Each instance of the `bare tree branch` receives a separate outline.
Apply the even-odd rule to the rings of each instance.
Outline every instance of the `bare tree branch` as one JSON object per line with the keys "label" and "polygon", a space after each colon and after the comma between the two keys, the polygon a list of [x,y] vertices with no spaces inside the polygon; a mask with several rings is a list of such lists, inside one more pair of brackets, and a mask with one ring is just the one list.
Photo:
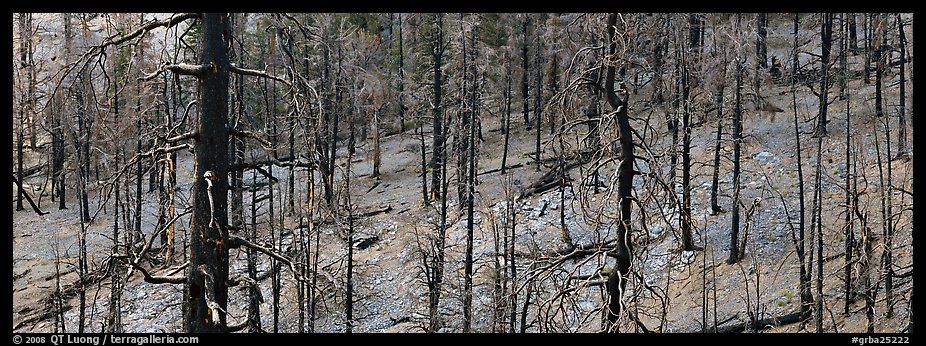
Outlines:
{"label": "bare tree branch", "polygon": [[229,72],[230,72],[242,75],[247,75],[259,77],[269,78],[283,83],[288,86],[293,86],[290,82],[280,77],[268,74],[267,72],[258,70],[246,69],[235,66],[235,64],[230,64],[229,68]]}

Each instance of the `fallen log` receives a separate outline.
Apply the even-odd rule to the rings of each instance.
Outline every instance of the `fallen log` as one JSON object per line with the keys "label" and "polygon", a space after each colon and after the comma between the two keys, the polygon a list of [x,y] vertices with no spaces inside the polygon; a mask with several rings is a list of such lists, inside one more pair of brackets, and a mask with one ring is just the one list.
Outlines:
{"label": "fallen log", "polygon": [[[755,322],[755,323],[749,321],[737,324],[720,327],[716,328],[716,333],[740,333],[749,330],[755,330],[757,331],[773,327],[778,327],[799,322],[810,316],[802,316],[800,312],[795,312],[789,314],[776,317],[763,319]],[[709,329],[712,333],[714,331]]]}
{"label": "fallen log", "polygon": [[17,186],[19,190],[24,196],[34,211],[39,215],[43,215],[48,214],[48,212],[44,212],[40,210],[31,197],[23,187],[21,183],[17,180],[15,175],[12,176],[13,181]]}

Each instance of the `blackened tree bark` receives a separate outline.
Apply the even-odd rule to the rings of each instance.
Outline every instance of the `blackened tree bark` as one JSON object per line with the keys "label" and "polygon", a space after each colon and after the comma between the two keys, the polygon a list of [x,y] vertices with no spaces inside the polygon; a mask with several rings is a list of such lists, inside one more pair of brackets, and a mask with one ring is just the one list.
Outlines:
{"label": "blackened tree bark", "polygon": [[822,181],[821,177],[822,173],[822,137],[817,137],[816,173],[814,177],[815,182],[814,215],[813,225],[816,229],[816,251],[817,255],[816,270],[816,281],[815,285],[816,291],[816,296],[814,312],[816,333],[823,333],[823,267],[825,259],[823,253],[822,214],[823,214]]}
{"label": "blackened tree bark", "polygon": [[504,96],[505,98],[505,104],[504,123],[501,130],[504,132],[504,140],[502,162],[500,172],[501,174],[505,174],[506,170],[510,133],[511,104],[512,98],[511,85],[512,87],[512,65],[510,57],[509,50],[505,50],[504,58],[506,62],[506,70],[505,79],[506,87]]}
{"label": "blackened tree bark", "polygon": [[882,91],[883,77],[885,66],[885,57],[891,54],[885,54],[886,42],[886,38],[885,31],[882,25],[883,23],[882,17],[880,14],[876,17],[877,21],[877,36],[881,39],[874,51],[875,67],[875,116],[880,118],[884,116],[882,99],[883,99]]}
{"label": "blackened tree bark", "polygon": [[[347,211],[347,221],[348,225],[347,236],[347,264],[346,285],[345,312],[346,332],[349,334],[353,332],[354,321],[353,314],[354,306],[353,308],[354,300],[353,296],[354,292],[353,272],[354,270],[353,253],[354,237],[353,206],[351,202],[350,184],[351,170],[351,161],[353,161],[353,155],[349,150],[346,164],[345,181],[345,208]],[[350,131],[354,132],[354,122],[350,120]]]}
{"label": "blackened tree bark", "polygon": [[406,109],[404,93],[404,50],[402,14],[398,14],[398,18],[397,22],[398,28],[398,83],[398,91],[397,100],[399,108],[400,124],[400,132],[405,132],[405,115]]}
{"label": "blackened tree bark", "polygon": [[195,158],[191,226],[190,263],[184,293],[185,308],[183,316],[183,326],[185,332],[222,332],[226,330],[226,312],[228,293],[228,245],[227,212],[228,132],[226,128],[228,104],[228,78],[229,60],[228,53],[230,34],[228,24],[228,15],[223,13],[203,13],[201,21],[201,41],[200,62],[203,67],[199,76],[199,95],[200,115],[197,127],[199,137],[194,144]]}
{"label": "blackened tree bark", "polygon": [[694,13],[689,15],[689,47],[691,47],[693,51],[699,50],[701,46],[701,37],[703,28],[701,20],[699,15]]}
{"label": "blackened tree bark", "polygon": [[[846,167],[845,174],[845,224],[844,228],[845,244],[844,248],[845,254],[844,283],[845,297],[844,314],[848,316],[852,299],[852,256],[854,239],[854,235],[852,229],[852,198],[850,182],[851,168],[852,163],[850,155],[851,136],[850,97],[849,92],[846,95],[846,125],[845,129],[846,133],[845,142],[845,163]],[[845,69],[843,76],[848,79],[848,69]]]}
{"label": "blackened tree bark", "polygon": [[857,33],[857,26],[856,15],[853,13],[848,13],[846,14],[848,21],[848,30],[849,48],[853,51],[858,50]]}
{"label": "blackened tree bark", "polygon": [[476,56],[478,49],[475,34],[477,27],[473,26],[471,30],[471,47],[473,51],[471,76],[472,82],[470,109],[468,116],[468,131],[467,140],[468,152],[466,156],[468,160],[468,165],[466,182],[467,188],[466,204],[467,220],[466,246],[464,268],[463,319],[463,333],[471,332],[472,318],[473,276],[474,216],[475,171],[476,153],[475,149],[476,139],[476,96],[477,90],[476,85],[477,81]]}
{"label": "blackened tree bark", "polygon": [[535,141],[535,170],[540,172],[541,160],[541,134],[542,92],[542,70],[543,62],[542,57],[543,49],[543,45],[539,37],[540,25],[538,24],[535,30],[538,34],[537,41],[537,48],[534,57],[534,113],[535,127],[536,132]]}
{"label": "blackened tree bark", "polygon": [[756,44],[757,52],[757,58],[759,65],[763,68],[768,68],[767,45],[767,32],[768,22],[767,13],[757,13],[756,17],[757,33],[757,40]]}
{"label": "blackened tree bark", "polygon": [[840,72],[837,78],[839,82],[839,99],[841,100],[846,98],[846,92],[848,84],[848,79],[846,71],[848,70],[848,40],[847,36],[848,27],[846,18],[847,14],[842,12],[838,17],[840,34],[839,37],[839,53],[838,57],[840,66]]}
{"label": "blackened tree bark", "polygon": [[817,123],[813,135],[815,137],[823,137],[827,136],[826,124],[828,123],[827,117],[829,80],[829,63],[830,53],[832,46],[832,37],[833,13],[822,13],[823,19],[821,23],[821,78],[819,94],[819,111],[817,119]]}
{"label": "blackened tree bark", "polygon": [[906,54],[906,41],[904,29],[904,24],[900,14],[896,13],[896,20],[898,31],[898,43],[900,56],[899,71],[899,88],[898,131],[898,141],[897,158],[905,158],[909,157],[906,150],[906,109],[906,78],[905,74]]}
{"label": "blackened tree bark", "polygon": [[[809,264],[806,260],[805,245],[805,210],[804,187],[802,163],[802,153],[800,139],[800,132],[798,118],[796,88],[796,80],[792,79],[791,91],[792,95],[793,118],[797,163],[799,211],[798,238],[795,240],[800,269],[799,267],[800,312],[802,317],[806,318],[809,314],[812,301],[812,296],[810,292],[810,277]],[[799,65],[798,56],[799,52],[798,47],[799,14],[795,12],[793,24],[793,50],[792,62],[794,71],[797,71]]]}
{"label": "blackened tree bark", "polygon": [[740,175],[740,160],[742,136],[742,99],[741,95],[742,91],[743,63],[741,57],[736,57],[736,82],[733,127],[733,194],[731,212],[732,210],[730,237],[730,254],[727,263],[731,264],[736,263],[740,260],[740,254],[738,242],[738,237],[740,226],[740,192],[741,188]]}
{"label": "blackened tree bark", "polygon": [[[688,51],[683,51],[681,74],[683,113],[683,127],[682,150],[681,154],[682,158],[682,198],[681,215],[682,247],[684,251],[690,251],[695,249],[693,242],[691,231],[691,195],[690,186],[691,174],[690,170],[691,162],[690,152],[691,140],[691,127],[690,120],[691,116],[690,97],[689,72],[688,65],[689,61],[688,52],[694,50],[694,46]],[[696,37],[695,41],[700,41]]]}
{"label": "blackened tree bark", "polygon": [[443,164],[442,155],[444,154],[445,136],[443,132],[442,117],[442,107],[441,102],[443,77],[441,64],[445,50],[445,44],[443,36],[443,15],[439,13],[434,15],[432,32],[431,30],[428,44],[429,52],[431,57],[433,82],[432,89],[433,104],[432,108],[433,116],[433,131],[432,154],[431,164],[432,169],[431,186],[431,195],[430,200],[435,200],[440,196],[442,164]]}
{"label": "blackened tree bark", "polygon": [[522,22],[521,56],[522,68],[521,90],[522,96],[523,116],[527,130],[531,130],[532,126],[528,113],[528,94],[529,90],[528,81],[528,33],[529,19],[528,14],[524,14],[524,18]]}
{"label": "blackened tree bark", "polygon": [[[633,247],[628,234],[631,230],[632,184],[634,173],[633,165],[634,159],[632,134],[633,130],[629,122],[627,98],[621,99],[614,90],[615,76],[615,66],[609,64],[607,70],[603,88],[606,94],[609,105],[615,110],[620,134],[621,158],[618,170],[618,194],[621,219],[618,225],[617,244],[615,252],[617,263],[608,276],[606,284],[609,300],[607,312],[608,331],[617,331],[616,321],[623,311],[622,299],[631,264]],[[617,53],[617,47],[615,35],[615,27],[617,20],[617,13],[612,13],[608,15],[607,28],[609,44],[607,61]]]}
{"label": "blackened tree bark", "polygon": [[874,14],[870,13],[864,15],[865,17],[865,22],[864,49],[865,53],[864,74],[864,84],[870,84],[871,60],[872,60],[871,47],[873,25],[872,24]]}
{"label": "blackened tree bark", "polygon": [[[24,101],[20,103],[19,112],[19,125],[17,131],[17,164],[16,177],[18,182],[23,183],[23,141],[25,122],[25,111],[28,107],[25,103],[27,98],[32,97],[29,95],[24,95],[20,98]],[[20,35],[20,67],[25,69],[28,65],[28,56],[26,52],[27,46],[26,40],[31,41],[31,37],[27,39],[26,16],[29,14],[19,13],[18,20]],[[21,189],[17,189],[16,202],[16,211],[24,210],[22,201],[23,197]]]}
{"label": "blackened tree bark", "polygon": [[721,76],[721,81],[718,85],[715,100],[717,111],[717,124],[714,151],[711,191],[710,199],[711,207],[711,214],[716,215],[724,211],[720,205],[718,199],[720,163],[720,153],[723,130],[723,104],[725,85],[726,85],[727,57],[725,50],[726,46],[722,46],[720,50],[724,51]]}

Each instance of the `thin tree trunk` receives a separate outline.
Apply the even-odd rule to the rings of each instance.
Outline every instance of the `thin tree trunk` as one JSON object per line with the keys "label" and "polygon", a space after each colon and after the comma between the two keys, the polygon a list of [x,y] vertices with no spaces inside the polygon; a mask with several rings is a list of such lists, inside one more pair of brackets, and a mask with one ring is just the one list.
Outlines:
{"label": "thin tree trunk", "polygon": [[532,129],[532,125],[529,119],[528,110],[528,94],[529,90],[528,83],[528,38],[527,34],[528,30],[529,20],[528,14],[523,14],[524,18],[522,22],[522,38],[521,45],[522,77],[521,81],[522,101],[524,121],[528,131]]}
{"label": "thin tree trunk", "polygon": [[[741,57],[736,57],[736,82],[734,112],[733,127],[733,191],[730,239],[730,254],[727,263],[732,264],[738,262],[740,259],[738,240],[738,236],[740,228],[740,192],[741,188],[740,175],[740,162],[742,135],[742,102],[741,98],[742,78],[743,70]],[[737,16],[737,22],[738,24],[740,15]]]}
{"label": "thin tree trunk", "polygon": [[847,14],[848,20],[848,28],[849,48],[853,51],[858,50],[856,15],[852,13]]}
{"label": "thin tree trunk", "polygon": [[682,247],[684,251],[690,251],[695,250],[692,237],[691,228],[691,195],[690,186],[691,174],[690,170],[691,162],[690,152],[691,140],[691,131],[690,120],[691,114],[690,105],[688,59],[687,53],[683,53],[682,81],[683,121],[682,158],[682,198],[681,215]]}
{"label": "thin tree trunk", "polygon": [[909,157],[906,150],[906,101],[906,76],[905,72],[906,56],[906,41],[903,21],[899,12],[896,16],[896,21],[898,29],[898,41],[900,57],[899,72],[899,88],[898,131],[898,141],[897,158],[903,158]]}
{"label": "thin tree trunk", "polygon": [[[792,79],[792,103],[794,115],[793,119],[796,150],[798,182],[799,216],[797,247],[796,251],[798,256],[800,269],[799,279],[800,299],[801,305],[800,310],[803,317],[808,316],[812,297],[810,293],[809,276],[808,269],[809,265],[806,261],[805,248],[805,215],[804,186],[802,164],[802,151],[800,141],[800,132],[798,120],[796,89],[796,80]],[[799,65],[798,56],[798,42],[799,14],[795,13],[794,20],[794,46],[792,60],[794,70],[796,71]]]}
{"label": "thin tree trunk", "polygon": [[756,17],[757,25],[757,40],[756,44],[757,52],[757,58],[759,65],[763,68],[768,68],[767,45],[767,33],[768,21],[766,13],[757,13]]}
{"label": "thin tree trunk", "polygon": [[[723,126],[723,103],[725,82],[719,83],[715,100],[717,111],[717,121],[716,136],[714,150],[712,177],[710,201],[711,205],[711,215],[717,215],[725,210],[719,204],[718,197],[720,165],[720,152],[722,140]],[[724,52],[724,66],[721,79],[726,81],[726,55]]]}
{"label": "thin tree trunk", "polygon": [[436,14],[434,19],[437,33],[433,34],[430,54],[432,59],[433,81],[433,129],[432,157],[431,164],[432,168],[431,189],[432,187],[430,200],[435,200],[440,196],[441,188],[440,184],[441,180],[442,163],[442,159],[445,137],[442,126],[441,89],[443,79],[442,75],[441,64],[445,48],[443,43],[443,27],[442,14]]}
{"label": "thin tree trunk", "polygon": [[827,136],[826,124],[828,124],[827,115],[829,80],[829,61],[832,44],[832,29],[833,13],[822,13],[823,19],[821,25],[822,48],[821,57],[821,78],[819,94],[819,112],[816,126],[813,137],[823,137]]}
{"label": "thin tree trunk", "polygon": [[[353,332],[353,327],[354,323],[353,318],[353,273],[354,269],[353,252],[354,230],[353,215],[353,207],[351,203],[350,183],[351,171],[351,162],[354,156],[349,152],[346,164],[345,181],[345,199],[346,203],[348,227],[347,242],[347,267],[345,307],[346,331],[349,334]],[[354,132],[354,122],[350,121],[350,131]]]}
{"label": "thin tree trunk", "polygon": [[[534,117],[536,122],[535,153],[535,170],[540,172],[541,152],[541,115],[542,111],[541,107],[542,89],[542,61],[543,45],[539,37],[537,37],[537,51],[535,52],[534,67],[535,84],[534,105]],[[538,22],[538,26],[535,30],[539,33],[541,27]]]}
{"label": "thin tree trunk", "polygon": [[815,318],[816,333],[823,333],[823,298],[823,267],[825,259],[823,253],[823,246],[822,209],[823,205],[822,190],[822,137],[817,137],[817,151],[815,181],[815,217],[814,224],[816,228],[816,244],[817,260],[816,285]]}
{"label": "thin tree trunk", "polygon": [[[844,228],[845,244],[844,250],[845,252],[844,285],[845,297],[844,314],[848,316],[852,299],[852,287],[851,283],[852,267],[852,255],[854,239],[854,234],[852,228],[852,210],[853,212],[852,202],[850,180],[850,170],[852,162],[850,156],[851,134],[850,97],[849,93],[846,93],[846,127],[845,166],[846,164],[845,179],[845,224]],[[844,72],[844,77],[848,78],[847,68]]]}
{"label": "thin tree trunk", "polygon": [[883,23],[879,14],[878,17],[878,29],[877,33],[880,38],[880,41],[874,52],[875,65],[875,117],[883,117],[884,114],[882,101],[883,97],[882,92],[882,82],[885,65],[885,56],[889,57],[889,51],[885,55],[886,41],[886,37],[884,29],[881,24]]}
{"label": "thin tree trunk", "polygon": [[505,106],[504,123],[502,127],[502,130],[504,134],[504,140],[502,162],[500,173],[504,175],[506,171],[510,133],[511,108],[512,96],[512,92],[511,88],[512,84],[512,63],[510,57],[509,51],[505,50],[504,58],[506,62],[506,72],[505,76],[506,86],[504,97],[505,97]]}

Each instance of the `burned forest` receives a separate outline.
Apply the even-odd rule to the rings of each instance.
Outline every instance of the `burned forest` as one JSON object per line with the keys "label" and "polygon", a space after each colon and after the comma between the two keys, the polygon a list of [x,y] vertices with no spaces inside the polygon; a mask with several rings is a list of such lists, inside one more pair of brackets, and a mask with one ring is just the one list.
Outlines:
{"label": "burned forest", "polygon": [[905,333],[913,331],[913,13],[12,13],[12,331],[22,333]]}

